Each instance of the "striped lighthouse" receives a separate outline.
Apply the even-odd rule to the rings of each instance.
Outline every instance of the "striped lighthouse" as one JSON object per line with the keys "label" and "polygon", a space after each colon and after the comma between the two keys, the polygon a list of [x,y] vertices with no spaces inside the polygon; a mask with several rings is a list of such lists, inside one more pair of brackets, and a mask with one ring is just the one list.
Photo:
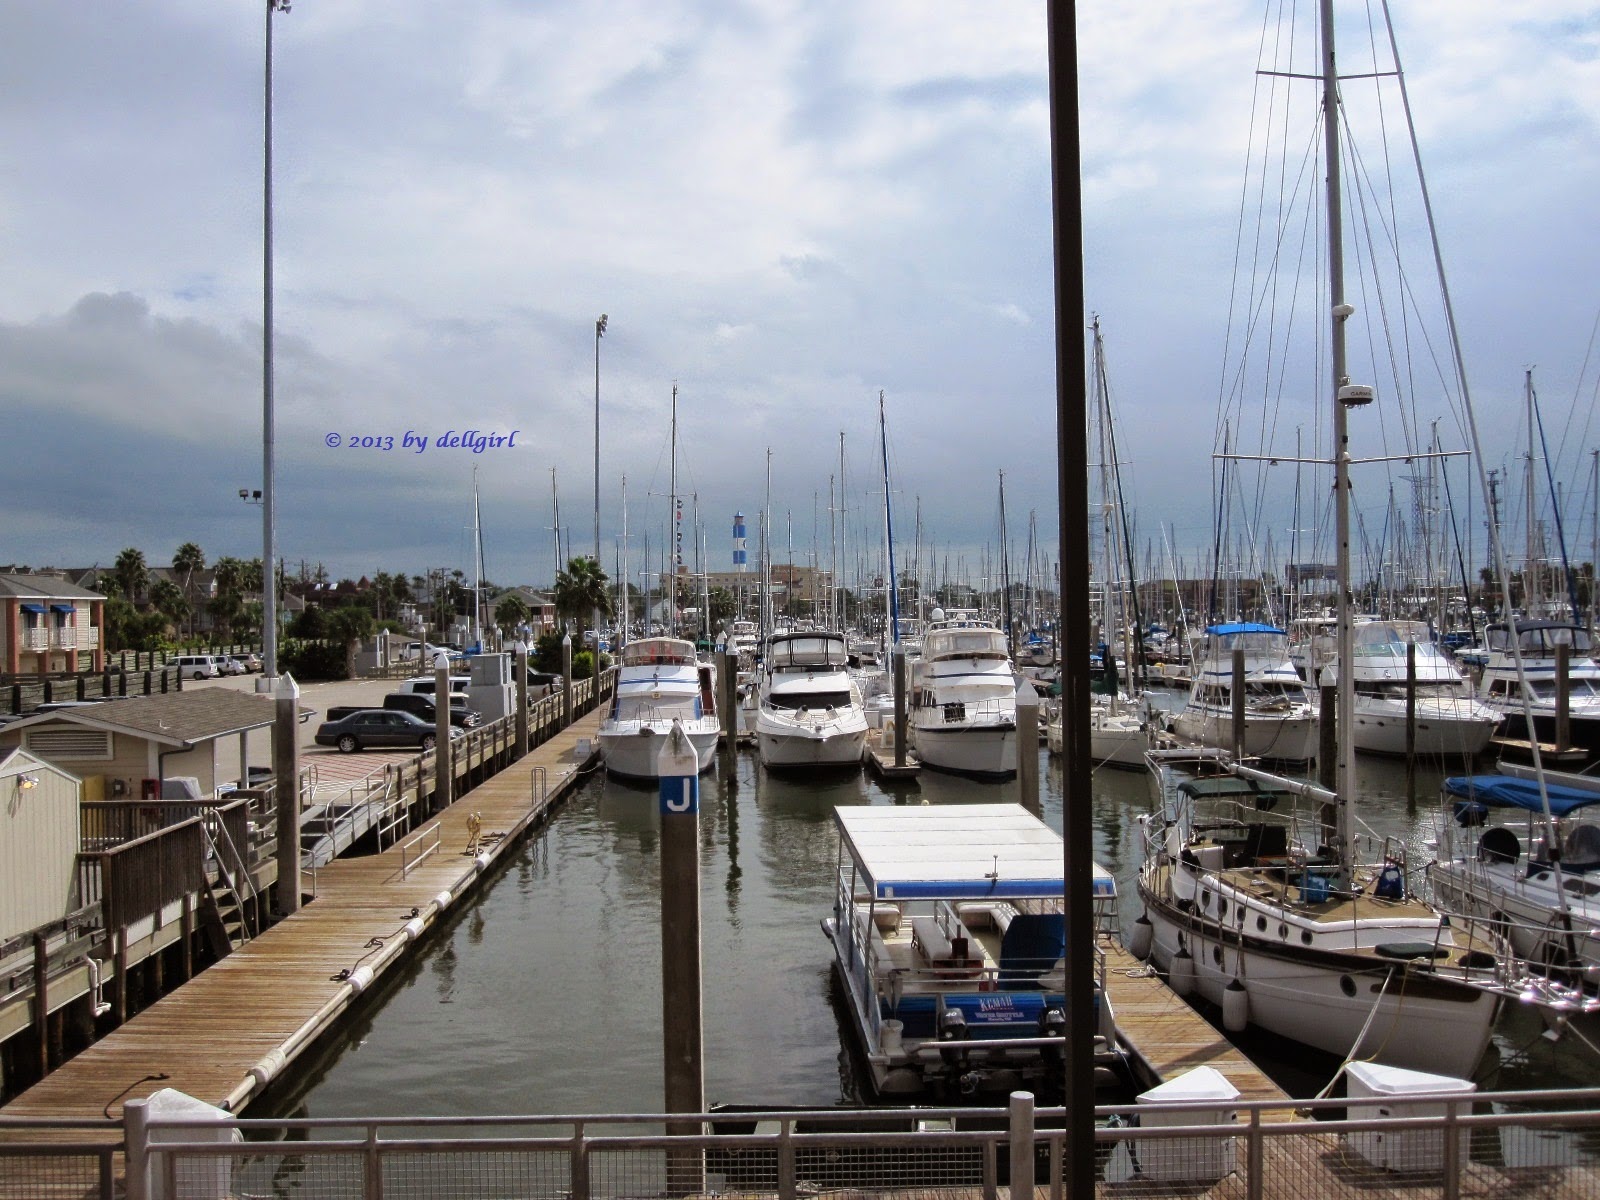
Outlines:
{"label": "striped lighthouse", "polygon": [[745,516],[742,512],[736,512],[733,527],[733,565],[736,572],[743,573],[748,570]]}

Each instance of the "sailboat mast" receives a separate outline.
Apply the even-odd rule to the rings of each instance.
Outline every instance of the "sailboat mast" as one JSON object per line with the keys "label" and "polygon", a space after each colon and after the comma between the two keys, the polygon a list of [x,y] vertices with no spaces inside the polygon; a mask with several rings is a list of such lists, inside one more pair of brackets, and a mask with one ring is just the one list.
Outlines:
{"label": "sailboat mast", "polygon": [[1334,844],[1339,860],[1338,889],[1347,891],[1352,887],[1354,874],[1354,817],[1352,801],[1355,778],[1355,753],[1353,736],[1354,690],[1350,547],[1351,534],[1348,423],[1342,392],[1348,384],[1346,322],[1354,309],[1346,303],[1341,223],[1342,203],[1338,125],[1339,96],[1333,21],[1333,0],[1320,0],[1323,66],[1322,101],[1325,140],[1327,224],[1330,292],[1334,481],[1336,505],[1337,657],[1336,722],[1338,753],[1334,788],[1338,798]]}
{"label": "sailboat mast", "polygon": [[473,641],[480,651],[484,650],[482,630],[482,597],[481,593],[483,565],[481,525],[481,514],[477,478],[477,467],[473,468],[474,546],[474,574],[472,635]]}
{"label": "sailboat mast", "polygon": [[885,591],[887,631],[887,643],[891,648],[899,646],[897,591],[892,535],[892,514],[888,456],[887,449],[884,391],[880,388],[879,399],[880,437],[884,490],[884,522],[887,574]]}
{"label": "sailboat mast", "polygon": [[676,458],[677,430],[676,413],[678,388],[675,382],[672,389],[670,439],[669,497],[669,539],[672,574],[666,595],[668,602],[668,619],[667,628],[670,636],[677,636],[677,571],[681,550],[681,536],[676,487]]}
{"label": "sailboat mast", "polygon": [[621,615],[618,634],[616,640],[618,650],[628,642],[631,619],[631,602],[629,586],[628,518],[626,474],[621,479],[622,522],[621,569],[619,573],[619,603],[618,608]]}
{"label": "sailboat mast", "polygon": [[1002,593],[1002,608],[1005,633],[1009,644],[1013,637],[1012,613],[1009,572],[1004,487],[1004,473],[1002,469],[999,473],[1000,560]]}

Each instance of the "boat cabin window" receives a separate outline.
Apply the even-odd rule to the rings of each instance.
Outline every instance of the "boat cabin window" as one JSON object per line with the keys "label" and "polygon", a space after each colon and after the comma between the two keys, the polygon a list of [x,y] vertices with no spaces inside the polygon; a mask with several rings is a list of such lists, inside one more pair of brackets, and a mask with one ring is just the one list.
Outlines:
{"label": "boat cabin window", "polygon": [[776,670],[792,668],[843,668],[847,659],[847,654],[842,640],[819,637],[789,638],[774,641],[769,648],[769,665]]}
{"label": "boat cabin window", "polygon": [[621,664],[625,666],[665,665],[694,665],[692,646],[687,643],[672,639],[646,639],[630,643],[622,649]]}
{"label": "boat cabin window", "polygon": [[696,697],[676,696],[669,698],[656,698],[647,696],[618,696],[613,708],[613,719],[620,721],[669,721],[675,717],[685,720],[698,719],[703,715],[700,699]]}

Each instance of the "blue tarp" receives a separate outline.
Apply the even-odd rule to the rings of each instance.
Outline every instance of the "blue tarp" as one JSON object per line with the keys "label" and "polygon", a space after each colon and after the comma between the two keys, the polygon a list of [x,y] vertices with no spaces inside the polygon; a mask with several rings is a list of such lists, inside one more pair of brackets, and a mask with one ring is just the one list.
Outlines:
{"label": "blue tarp", "polygon": [[[1514,807],[1541,814],[1544,810],[1538,782],[1531,780],[1495,775],[1476,775],[1446,778],[1443,785],[1445,793],[1452,796],[1484,803]],[[1545,787],[1552,816],[1563,817],[1583,807],[1600,804],[1600,793],[1547,783]]]}
{"label": "blue tarp", "polygon": [[1265,624],[1248,622],[1235,622],[1210,626],[1206,630],[1207,634],[1220,635],[1227,635],[1245,633],[1265,633],[1285,635],[1285,631],[1274,626]]}

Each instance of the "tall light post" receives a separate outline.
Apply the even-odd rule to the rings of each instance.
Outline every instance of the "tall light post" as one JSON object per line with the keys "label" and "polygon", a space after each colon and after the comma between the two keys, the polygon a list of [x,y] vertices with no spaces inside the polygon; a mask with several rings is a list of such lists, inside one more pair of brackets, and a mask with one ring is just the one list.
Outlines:
{"label": "tall light post", "polygon": [[[602,313],[595,323],[595,410],[594,463],[594,548],[593,561],[598,575],[600,568],[600,416],[600,342],[607,329],[607,315]],[[600,610],[597,603],[592,612],[592,624],[595,631],[595,643],[593,653],[594,669],[593,676],[598,682],[598,666],[600,627]]]}
{"label": "tall light post", "polygon": [[272,27],[274,13],[290,11],[290,0],[266,0],[265,15],[263,229],[263,673],[256,690],[272,695],[275,704],[273,759],[277,798],[277,911],[287,916],[300,908],[300,815],[297,744],[298,688],[291,676],[278,677],[277,568],[275,538],[275,440],[273,320],[273,259],[272,140],[273,124]]}

